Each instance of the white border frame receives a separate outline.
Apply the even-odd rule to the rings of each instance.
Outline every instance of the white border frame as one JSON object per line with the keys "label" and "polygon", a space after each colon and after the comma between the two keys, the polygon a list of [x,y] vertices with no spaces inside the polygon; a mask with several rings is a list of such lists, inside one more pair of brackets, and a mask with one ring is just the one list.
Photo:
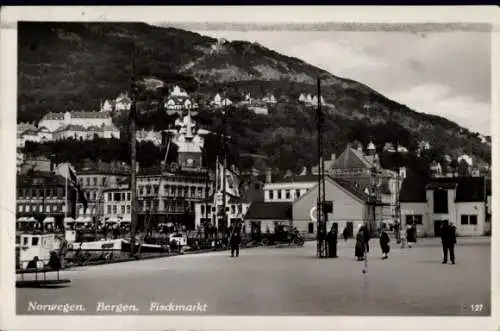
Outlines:
{"label": "white border frame", "polygon": [[[371,329],[392,330],[448,329],[459,330],[496,330],[499,326],[496,307],[500,304],[498,291],[500,246],[500,232],[494,230],[492,240],[492,302],[491,317],[261,317],[223,317],[119,316],[53,316],[49,317],[15,315],[14,258],[12,253],[14,245],[16,196],[15,186],[16,152],[17,66],[17,21],[142,21],[147,23],[164,22],[174,23],[195,22],[217,23],[234,22],[241,24],[269,24],[290,23],[301,24],[341,22],[358,23],[398,23],[407,25],[413,23],[500,23],[500,11],[496,6],[470,7],[435,6],[429,7],[385,7],[304,6],[200,7],[111,7],[107,6],[93,7],[45,7],[5,7],[1,9],[0,98],[0,153],[2,157],[0,176],[0,275],[2,299],[0,303],[0,328],[7,330],[64,330],[113,329],[134,330],[138,329],[189,330],[193,329],[220,330],[280,329],[295,330],[365,330],[367,325]],[[492,103],[492,160],[499,160],[498,135],[500,131],[499,103],[500,99],[499,79],[500,65],[500,37],[495,24],[492,35]],[[493,161],[493,197],[499,194],[497,162]],[[492,223],[496,223],[500,205],[500,199],[492,199],[493,212]]]}

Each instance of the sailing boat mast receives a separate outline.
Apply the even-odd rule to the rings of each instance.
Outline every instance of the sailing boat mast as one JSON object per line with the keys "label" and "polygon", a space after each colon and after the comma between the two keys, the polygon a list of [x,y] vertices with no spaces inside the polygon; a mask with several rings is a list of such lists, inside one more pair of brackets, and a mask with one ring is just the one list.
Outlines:
{"label": "sailing boat mast", "polygon": [[137,216],[136,185],[136,86],[135,88],[136,72],[135,63],[136,51],[135,42],[133,42],[132,59],[131,91],[131,105],[129,117],[130,137],[131,159],[130,190],[131,188],[131,224],[130,255],[134,255],[135,243],[135,239],[137,224]]}

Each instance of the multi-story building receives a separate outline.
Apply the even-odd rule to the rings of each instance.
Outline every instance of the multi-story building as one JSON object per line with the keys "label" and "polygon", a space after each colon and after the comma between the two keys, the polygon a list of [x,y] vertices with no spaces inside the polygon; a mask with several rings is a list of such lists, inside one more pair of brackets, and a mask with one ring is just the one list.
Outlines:
{"label": "multi-story building", "polygon": [[131,192],[129,187],[118,187],[116,188],[112,188],[106,189],[102,191],[103,197],[103,220],[114,220],[118,219],[122,221],[131,221]]}
{"label": "multi-story building", "polygon": [[198,171],[191,171],[179,170],[175,172],[169,171],[162,171],[158,168],[154,169],[145,169],[139,172],[137,179],[138,214],[139,222],[143,224],[147,220],[154,223],[167,223],[182,224],[189,230],[195,230],[195,224],[194,215],[195,209],[195,203],[200,202],[205,200],[207,193],[211,193],[211,179],[205,169],[198,169]]}
{"label": "multi-story building", "polygon": [[43,220],[44,218],[49,216],[55,218],[57,224],[61,224],[65,216],[73,217],[74,215],[76,200],[76,191],[66,185],[66,180],[63,176],[57,175],[52,172],[31,171],[17,176],[17,199],[16,214],[17,218],[22,217],[34,217],[39,220]]}
{"label": "multi-story building", "polygon": [[49,113],[45,115],[39,123],[38,127],[46,127],[51,133],[63,126],[72,125],[77,125],[82,126],[85,128],[92,126],[112,125],[112,120],[110,112],[67,112],[63,113]]}
{"label": "multi-story building", "polygon": [[195,129],[195,124],[192,120],[189,109],[187,115],[175,122],[177,129],[171,129],[173,136],[172,141],[177,147],[178,158],[176,163],[171,164],[163,169],[161,166],[150,169],[142,169],[139,173],[137,179],[137,189],[139,209],[139,218],[140,225],[146,222],[161,223],[172,223],[184,226],[188,229],[195,229],[194,215],[196,202],[203,201],[209,192],[211,185],[211,178],[207,170],[202,167],[202,151],[204,144],[204,140],[198,133],[194,133]]}
{"label": "multi-story building", "polygon": [[87,202],[87,209],[84,215],[83,207],[79,202],[77,205],[77,216],[91,216],[101,218],[105,212],[105,208],[103,207],[104,199],[103,192],[106,190],[119,188],[128,183],[130,172],[125,166],[118,164],[110,164],[100,163],[93,166],[77,170],[78,181],[82,189],[86,196]]}
{"label": "multi-story building", "polygon": [[112,125],[108,125],[94,126],[84,127],[80,125],[69,125],[63,126],[59,128],[53,132],[53,140],[64,140],[68,139],[83,140],[92,140],[96,138],[113,139],[120,139],[120,132],[118,128],[111,124]]}
{"label": "multi-story building", "polygon": [[292,202],[304,195],[304,194],[318,183],[318,176],[316,175],[289,176],[277,181],[272,181],[272,176],[269,170],[266,176],[266,182],[264,185],[264,202]]}
{"label": "multi-story building", "polygon": [[[398,215],[397,204],[398,206],[398,193],[406,173],[405,167],[398,170],[399,172],[382,168],[374,143],[370,142],[367,147],[367,153],[365,154],[361,145],[348,144],[345,149],[338,158],[333,154],[331,160],[325,161],[325,172],[335,178],[351,184],[364,192],[376,195],[376,200],[386,204],[384,211],[384,217],[386,222],[392,222],[397,221]],[[313,174],[318,174],[318,167],[316,165],[312,170]]]}

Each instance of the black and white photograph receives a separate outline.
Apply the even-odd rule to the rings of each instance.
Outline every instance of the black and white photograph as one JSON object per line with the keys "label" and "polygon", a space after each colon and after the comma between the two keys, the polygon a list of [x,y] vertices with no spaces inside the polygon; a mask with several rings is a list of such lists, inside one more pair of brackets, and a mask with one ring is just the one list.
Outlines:
{"label": "black and white photograph", "polygon": [[[209,20],[156,15],[148,20],[130,7],[128,19],[106,19],[104,9],[96,9],[81,20],[62,17],[2,23],[15,31],[15,57],[9,67],[16,67],[15,100],[10,101],[3,128],[4,157],[15,150],[15,166],[1,171],[10,198],[2,198],[2,222],[8,226],[9,250],[1,253],[15,268],[8,278],[13,296],[13,314],[26,319],[35,316],[118,316],[152,317],[261,316],[492,317],[492,191],[494,118],[493,93],[493,25],[487,22],[388,23],[323,21],[296,24],[295,20],[257,21],[233,19]],[[233,7],[242,18],[248,12],[264,11],[263,7]],[[237,330],[240,322],[228,322],[225,327]]]}

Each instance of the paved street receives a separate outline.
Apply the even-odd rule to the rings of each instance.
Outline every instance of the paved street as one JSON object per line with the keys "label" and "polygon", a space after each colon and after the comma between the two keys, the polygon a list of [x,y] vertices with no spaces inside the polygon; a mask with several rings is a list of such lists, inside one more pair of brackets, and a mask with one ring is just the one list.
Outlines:
{"label": "paved street", "polygon": [[[135,305],[141,314],[165,314],[165,312],[149,312],[151,302],[167,305],[171,302],[186,305],[197,304],[206,305],[206,314],[271,315],[324,315],[490,315],[490,242],[469,242],[456,248],[457,265],[441,265],[441,248],[433,238],[410,249],[393,248],[389,260],[381,260],[377,241],[371,243],[372,252],[369,258],[368,274],[362,274],[363,263],[354,260],[353,240],[339,243],[339,259],[318,260],[315,256],[315,242],[309,242],[302,248],[258,248],[243,250],[239,258],[229,258],[227,251],[81,268],[65,271],[60,274],[72,281],[69,287],[48,289],[17,289],[17,311],[21,314],[28,313],[29,302],[41,304],[82,304],[87,313],[95,314],[98,303]],[[475,307],[482,312],[471,312],[471,305],[483,305]]]}

